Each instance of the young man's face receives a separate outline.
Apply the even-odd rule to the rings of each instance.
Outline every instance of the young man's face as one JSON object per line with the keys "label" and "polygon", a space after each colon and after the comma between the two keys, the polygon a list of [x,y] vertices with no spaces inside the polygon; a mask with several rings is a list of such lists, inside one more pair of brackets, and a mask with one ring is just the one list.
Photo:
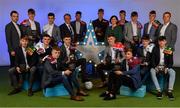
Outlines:
{"label": "young man's face", "polygon": [[13,13],[11,17],[11,20],[16,23],[19,19],[19,14],[15,13]]}
{"label": "young man's face", "polygon": [[135,22],[138,20],[138,16],[132,16],[131,19],[134,23]]}
{"label": "young man's face", "polygon": [[51,40],[51,38],[49,37],[43,37],[43,40],[42,40],[45,45],[49,45],[49,44]]}
{"label": "young man's face", "polygon": [[105,12],[98,12],[98,17],[99,19],[103,19],[104,13]]}
{"label": "young man's face", "polygon": [[112,46],[115,44],[115,37],[111,36],[110,38],[109,36],[107,40],[109,45]]}
{"label": "young man's face", "polygon": [[22,39],[20,41],[21,46],[25,48],[26,48],[28,44],[28,40]]}
{"label": "young man's face", "polygon": [[80,21],[81,19],[81,15],[80,14],[76,14],[75,18],[76,18],[77,21]]}
{"label": "young man's face", "polygon": [[54,16],[48,16],[48,20],[49,24],[53,24],[55,19]]}
{"label": "young man's face", "polygon": [[124,14],[126,13],[119,13],[119,16],[121,20],[125,20],[126,15]]}
{"label": "young man's face", "polygon": [[170,22],[170,15],[168,14],[164,14],[163,17],[164,23],[166,23]]}
{"label": "young man's face", "polygon": [[28,16],[30,20],[34,20],[35,14],[29,13],[28,12]]}
{"label": "young man's face", "polygon": [[67,15],[64,17],[65,23],[70,24],[71,20],[71,17]]}
{"label": "young man's face", "polygon": [[58,59],[60,55],[60,51],[55,50],[53,49],[51,53],[53,58]]}
{"label": "young man's face", "polygon": [[125,58],[127,60],[128,60],[132,58],[133,56],[132,52],[128,51],[127,53],[126,51]]}
{"label": "young man's face", "polygon": [[142,40],[143,47],[147,47],[149,45],[150,41],[148,40]]}
{"label": "young man's face", "polygon": [[165,47],[166,43],[167,43],[166,40],[159,40],[158,43],[160,47]]}
{"label": "young man's face", "polygon": [[149,14],[149,19],[150,21],[154,21],[156,17],[156,14]]}
{"label": "young man's face", "polygon": [[71,38],[69,37],[65,37],[63,40],[65,45],[66,44],[68,46],[70,46],[71,42]]}

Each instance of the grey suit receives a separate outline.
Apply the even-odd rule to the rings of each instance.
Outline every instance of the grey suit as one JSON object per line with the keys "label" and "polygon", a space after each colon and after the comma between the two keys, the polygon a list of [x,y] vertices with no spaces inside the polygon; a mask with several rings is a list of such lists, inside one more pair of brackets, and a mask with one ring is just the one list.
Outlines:
{"label": "grey suit", "polygon": [[144,25],[143,36],[147,35],[146,36],[148,35],[152,41],[153,42],[155,42],[156,41],[158,36],[157,35],[157,31],[158,29],[153,26],[151,26],[149,34],[148,31],[149,22],[145,24]]}
{"label": "grey suit", "polygon": [[[133,30],[131,22],[129,22],[125,24],[124,31],[125,40],[128,42],[132,41],[133,39]],[[137,36],[141,37],[141,29],[137,28]]]}
{"label": "grey suit", "polygon": [[[164,36],[166,36],[167,44],[168,46],[174,49],[175,49],[175,45],[177,38],[177,31],[178,29],[176,25],[170,22],[165,31]],[[160,36],[160,32],[162,27],[164,26],[162,25],[161,25],[158,30],[158,36]]]}
{"label": "grey suit", "polygon": [[[54,24],[52,32],[52,37],[54,38],[55,42],[57,42],[62,41],[60,33],[60,30],[58,26]],[[46,33],[48,32],[43,30],[43,35],[46,34],[48,34]]]}

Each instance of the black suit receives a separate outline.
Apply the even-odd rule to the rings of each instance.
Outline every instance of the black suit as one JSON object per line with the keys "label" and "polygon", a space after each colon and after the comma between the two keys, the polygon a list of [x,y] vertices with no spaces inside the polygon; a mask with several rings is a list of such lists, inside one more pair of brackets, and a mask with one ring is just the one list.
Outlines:
{"label": "black suit", "polygon": [[87,28],[86,22],[82,21],[80,21],[80,28],[79,35],[76,31],[77,27],[76,29],[76,21],[72,21],[71,24],[73,27],[75,32],[75,36],[73,37],[75,37],[74,41],[77,42],[82,42],[83,41],[86,34]]}
{"label": "black suit", "polygon": [[[16,53],[15,58],[15,67],[14,67],[10,69],[9,70],[9,76],[13,87],[14,85],[15,89],[17,87],[19,83],[17,77],[17,76],[21,79],[19,80],[23,80],[22,77],[19,76],[24,76],[26,72],[29,72],[30,73],[30,77],[29,80],[30,84],[29,89],[32,89],[32,86],[35,78],[36,68],[37,61],[38,61],[36,52],[32,53],[34,54],[30,56],[28,55],[26,56],[28,65],[29,65],[29,69],[27,71],[26,65],[27,65],[25,61],[25,57],[23,52],[22,47],[17,47],[15,50]],[[19,67],[21,72],[21,74],[16,71],[16,67]],[[22,84],[21,82],[20,85]]]}
{"label": "black suit", "polygon": [[72,25],[70,23],[71,28],[70,26],[71,30],[70,32],[70,30],[65,23],[59,26],[60,29],[60,33],[62,38],[62,40],[64,36],[69,35],[71,36],[72,42],[74,42],[74,29]]}
{"label": "black suit", "polygon": [[[14,65],[14,61],[15,57],[11,55],[11,51],[13,51],[19,46],[20,42],[18,41],[20,41],[20,37],[13,23],[11,22],[7,24],[5,28],[6,37],[7,47],[8,45],[8,50],[10,58],[10,64],[12,68]],[[20,27],[19,28],[20,30]]]}
{"label": "black suit", "polygon": [[[160,48],[157,46],[153,48],[152,53],[152,57],[151,62],[152,68],[154,68],[159,65],[160,61]],[[170,68],[172,68],[173,64],[173,54],[171,55],[164,54],[164,63],[165,67]]]}
{"label": "black suit", "polygon": [[[36,21],[33,22],[35,22],[36,30],[35,31],[30,28],[32,27],[28,26],[27,26],[22,23],[21,22],[21,27],[23,35],[32,36],[33,39],[30,39],[29,44],[32,45],[35,43],[39,42],[39,41],[41,37],[41,32],[40,23]],[[29,20],[26,22],[29,23],[31,22],[28,22]]]}
{"label": "black suit", "polygon": [[[82,74],[81,78],[83,83],[87,81],[88,81],[88,77],[86,71],[86,59],[84,58],[78,59],[74,58],[76,59],[75,62],[76,67],[80,66],[81,64],[81,69],[82,73],[81,76]],[[67,62],[68,60],[68,58],[66,50],[65,45],[62,45],[60,49],[61,49],[61,52],[60,57],[58,61],[60,63],[65,65],[63,65],[64,67],[62,68],[67,69],[68,65],[69,66]],[[70,54],[72,54],[76,55],[74,51],[75,50],[70,50]]]}

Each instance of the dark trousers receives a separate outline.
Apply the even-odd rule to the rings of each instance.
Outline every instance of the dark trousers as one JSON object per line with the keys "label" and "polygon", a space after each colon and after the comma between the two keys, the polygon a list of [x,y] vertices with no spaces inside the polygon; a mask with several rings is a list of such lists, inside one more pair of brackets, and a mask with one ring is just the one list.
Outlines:
{"label": "dark trousers", "polygon": [[142,66],[144,67],[141,67],[140,73],[141,73],[142,82],[144,85],[147,79],[150,75],[150,68],[146,66]]}
{"label": "dark trousers", "polygon": [[116,95],[116,94],[121,86],[123,85],[129,87],[133,90],[135,90],[134,83],[133,85],[133,80],[129,77],[125,75],[117,75],[113,72],[111,72],[109,76],[108,87],[108,91],[113,94]]}
{"label": "dark trousers", "polygon": [[[25,77],[26,72],[19,73],[17,72],[15,67],[11,68],[7,71],[9,71],[9,75],[11,84],[14,88],[17,88],[22,86],[22,82],[24,79],[24,75]],[[32,86],[35,79],[36,67],[34,66],[32,67],[27,71],[31,74],[30,75],[29,79],[28,79],[30,84],[29,85],[29,89],[32,89]]]}
{"label": "dark trousers", "polygon": [[15,56],[12,56],[10,52],[9,51],[10,62],[10,66],[11,68],[15,66]]}
{"label": "dark trousers", "polygon": [[96,74],[97,72],[100,77],[102,82],[106,81],[106,76],[104,72],[105,71],[112,71],[113,67],[113,64],[105,64],[103,63],[99,64],[96,68]]}

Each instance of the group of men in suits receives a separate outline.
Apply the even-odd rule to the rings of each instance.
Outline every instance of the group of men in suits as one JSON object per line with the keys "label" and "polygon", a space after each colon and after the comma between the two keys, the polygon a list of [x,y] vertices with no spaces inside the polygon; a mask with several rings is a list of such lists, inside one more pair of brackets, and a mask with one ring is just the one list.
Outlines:
{"label": "group of men in suits", "polygon": [[[89,81],[86,71],[86,58],[78,59],[76,56],[75,51],[76,43],[83,41],[87,30],[87,26],[85,22],[81,20],[82,13],[78,10],[75,15],[76,20],[71,22],[71,15],[67,13],[64,16],[64,23],[58,27],[54,22],[55,20],[55,13],[48,13],[48,22],[44,27],[41,34],[40,24],[35,19],[35,9],[28,9],[28,19],[24,20],[20,25],[17,23],[19,15],[17,11],[10,12],[11,22],[7,24],[5,30],[11,67],[9,70],[9,74],[11,81],[11,83],[14,88],[9,94],[10,95],[15,94],[21,91],[20,87],[22,86],[23,76],[24,72],[29,72],[30,74],[29,80],[30,84],[28,91],[28,96],[33,96],[32,85],[35,80],[37,72],[42,78],[42,88],[50,87],[55,85],[58,83],[63,83],[65,87],[71,96],[71,99],[79,101],[80,100],[84,100],[79,96],[85,96],[89,95],[80,89],[79,83],[75,77],[76,76],[75,68],[81,65],[81,78],[83,83]],[[107,44],[104,53],[104,60],[96,67],[96,71],[99,75],[101,77],[102,83],[100,87],[108,86],[108,90],[101,94],[100,96],[107,100],[115,99],[119,88],[122,84],[128,86],[134,90],[137,90],[141,85],[146,83],[148,77],[151,76],[157,90],[157,98],[162,100],[163,91],[159,86],[157,78],[158,74],[162,74],[169,77],[168,83],[167,94],[170,100],[174,100],[173,92],[172,94],[175,78],[175,72],[172,68],[173,64],[173,53],[175,50],[175,46],[177,35],[177,26],[170,21],[171,15],[170,11],[163,14],[163,21],[162,25],[156,18],[156,11],[152,10],[149,14],[149,21],[144,26],[143,35],[141,35],[142,25],[138,20],[138,14],[135,10],[131,14],[131,21],[126,21],[126,13],[123,9],[119,12],[120,20],[116,19],[118,21],[116,26],[119,26],[122,32],[121,36],[121,40],[118,44],[125,45],[126,50],[118,49],[114,47],[117,43],[116,42],[118,37],[113,34],[114,30],[109,34],[105,35],[106,31],[109,26],[109,21],[103,18],[104,14],[104,9],[98,9],[98,18],[92,22],[98,43],[107,40]],[[73,91],[72,83],[77,87],[77,95]],[[60,41],[62,44],[60,49],[57,47]],[[106,75],[108,75],[108,80],[106,80]]]}

